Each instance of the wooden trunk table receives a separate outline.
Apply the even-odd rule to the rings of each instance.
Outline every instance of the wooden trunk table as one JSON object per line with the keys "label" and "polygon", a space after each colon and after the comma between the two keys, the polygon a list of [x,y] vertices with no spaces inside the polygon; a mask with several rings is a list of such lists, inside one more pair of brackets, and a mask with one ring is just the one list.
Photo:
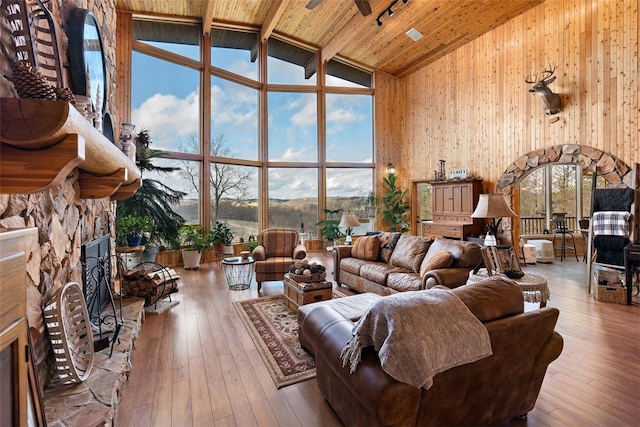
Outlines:
{"label": "wooden trunk table", "polygon": [[299,306],[311,303],[328,300],[332,299],[332,283],[324,280],[313,282],[299,282],[294,280],[288,273],[284,275],[284,291],[285,303],[290,310],[297,312]]}

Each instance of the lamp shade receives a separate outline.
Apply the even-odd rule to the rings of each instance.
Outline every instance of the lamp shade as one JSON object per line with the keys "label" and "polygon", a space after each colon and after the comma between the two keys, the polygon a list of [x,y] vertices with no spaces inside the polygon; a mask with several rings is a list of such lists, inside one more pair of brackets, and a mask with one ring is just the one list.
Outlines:
{"label": "lamp shade", "polygon": [[492,193],[488,194],[480,194],[477,206],[471,216],[473,218],[490,218],[513,217],[517,217],[517,215],[507,204],[503,194],[499,193]]}
{"label": "lamp shade", "polygon": [[339,225],[339,227],[345,228],[349,228],[358,226],[361,224],[360,223],[356,215],[351,213],[343,213]]}

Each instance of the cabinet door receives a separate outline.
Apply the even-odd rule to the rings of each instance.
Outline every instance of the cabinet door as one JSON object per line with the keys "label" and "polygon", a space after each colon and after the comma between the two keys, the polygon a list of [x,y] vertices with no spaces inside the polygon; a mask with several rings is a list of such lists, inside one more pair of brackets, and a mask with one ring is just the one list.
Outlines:
{"label": "cabinet door", "polygon": [[451,187],[448,185],[438,185],[432,187],[433,195],[433,214],[445,215],[451,212]]}
{"label": "cabinet door", "polygon": [[463,183],[465,184],[452,185],[452,211],[457,214],[470,215],[472,214],[474,209],[473,202],[474,202],[473,187],[471,183]]}

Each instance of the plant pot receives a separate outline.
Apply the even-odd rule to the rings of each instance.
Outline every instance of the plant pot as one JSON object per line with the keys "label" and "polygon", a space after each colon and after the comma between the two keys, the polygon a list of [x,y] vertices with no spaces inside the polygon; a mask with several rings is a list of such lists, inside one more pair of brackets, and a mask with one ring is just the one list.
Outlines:
{"label": "plant pot", "polygon": [[183,265],[186,270],[193,269],[198,269],[200,265],[201,255],[202,255],[200,251],[183,249],[182,251]]}
{"label": "plant pot", "polygon": [[223,253],[226,255],[233,255],[234,253],[234,249],[232,245],[225,245],[223,249]]}
{"label": "plant pot", "polygon": [[140,235],[127,235],[126,237],[127,243],[129,247],[133,247],[140,246],[142,240],[142,236]]}
{"label": "plant pot", "polygon": [[212,245],[212,251],[215,253],[224,253],[225,245],[222,243],[217,243]]}
{"label": "plant pot", "polygon": [[141,257],[141,262],[155,262],[156,260],[157,255],[160,249],[159,247],[152,246],[150,247],[146,247],[144,251],[142,252]]}

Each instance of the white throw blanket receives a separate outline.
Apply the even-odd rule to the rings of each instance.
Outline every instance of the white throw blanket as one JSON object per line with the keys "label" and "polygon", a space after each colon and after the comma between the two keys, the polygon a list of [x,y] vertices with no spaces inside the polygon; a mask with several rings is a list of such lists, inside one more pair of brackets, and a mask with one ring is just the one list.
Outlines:
{"label": "white throw blanket", "polygon": [[341,355],[343,366],[349,365],[351,374],[355,371],[361,359],[361,352],[365,347],[372,346],[377,351],[383,370],[396,380],[418,387],[431,388],[434,375],[450,368],[472,362],[490,356],[492,351],[488,332],[482,323],[473,315],[462,301],[448,290],[432,289],[421,291],[403,292],[382,298],[372,304],[367,311],[354,326],[351,339],[344,347]]}

